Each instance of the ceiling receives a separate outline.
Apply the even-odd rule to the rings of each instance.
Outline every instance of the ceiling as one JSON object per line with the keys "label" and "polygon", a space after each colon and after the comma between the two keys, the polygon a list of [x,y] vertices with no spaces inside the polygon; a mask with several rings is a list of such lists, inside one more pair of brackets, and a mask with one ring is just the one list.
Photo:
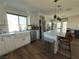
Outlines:
{"label": "ceiling", "polygon": [[[35,12],[42,13],[46,15],[50,15],[55,13],[55,5],[54,0],[0,0],[1,1],[16,8],[18,8],[24,10],[29,10]],[[57,5],[61,5],[61,8],[59,8],[56,10],[64,16],[74,15],[78,14],[79,15],[78,11],[79,9],[79,0],[59,0],[57,3]]]}

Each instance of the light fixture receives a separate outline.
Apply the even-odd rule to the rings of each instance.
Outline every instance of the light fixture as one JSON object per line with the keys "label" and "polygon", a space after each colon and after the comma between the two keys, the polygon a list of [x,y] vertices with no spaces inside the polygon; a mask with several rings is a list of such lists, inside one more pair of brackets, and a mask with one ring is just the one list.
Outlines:
{"label": "light fixture", "polygon": [[57,16],[56,12],[57,14],[56,10],[57,6],[58,8],[62,6],[58,5],[57,4],[58,0],[54,0],[55,4],[55,12],[54,19],[56,19],[60,21],[63,20],[58,16]]}

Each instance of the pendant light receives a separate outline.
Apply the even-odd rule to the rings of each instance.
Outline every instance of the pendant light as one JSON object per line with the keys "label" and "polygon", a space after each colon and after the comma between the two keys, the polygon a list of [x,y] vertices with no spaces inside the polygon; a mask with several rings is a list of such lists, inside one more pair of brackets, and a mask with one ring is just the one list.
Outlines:
{"label": "pendant light", "polygon": [[58,0],[54,0],[55,6],[55,12],[54,19],[58,18],[57,17],[56,12],[56,4]]}
{"label": "pendant light", "polygon": [[58,19],[56,20],[61,21],[61,18],[59,16],[58,17],[56,13],[57,13],[56,9],[57,11],[57,7],[62,7],[59,5],[57,6],[57,4],[58,0],[54,0],[55,6],[55,12],[54,19]]}

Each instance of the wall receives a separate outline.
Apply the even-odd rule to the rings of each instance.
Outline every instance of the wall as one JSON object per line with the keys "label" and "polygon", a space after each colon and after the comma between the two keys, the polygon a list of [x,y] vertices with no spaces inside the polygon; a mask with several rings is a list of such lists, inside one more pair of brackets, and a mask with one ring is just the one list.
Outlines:
{"label": "wall", "polygon": [[68,28],[75,29],[79,29],[79,15],[77,15],[75,16],[69,17],[68,20]]}
{"label": "wall", "polygon": [[[9,12],[22,15],[27,16],[28,16],[29,21],[30,20],[30,24],[33,24],[38,25],[39,23],[39,16],[41,16],[37,13],[29,12],[29,13],[26,11],[19,10],[10,6],[7,6],[6,9],[7,12]],[[29,17],[30,15],[30,18]]]}
{"label": "wall", "polygon": [[[15,8],[9,5],[6,5],[0,4],[0,33],[7,32],[8,32],[8,28],[7,19],[6,12],[8,12],[22,15],[27,16],[28,16],[28,20],[31,20],[30,24],[34,24],[38,25],[39,23],[39,15],[36,13],[31,13],[33,12],[27,13],[27,11],[24,11],[17,8]],[[29,17],[30,17],[30,18],[29,19]]]}
{"label": "wall", "polygon": [[[67,29],[68,28],[75,29],[78,29],[79,31],[79,15],[75,15],[73,16],[67,17],[69,18],[63,21],[68,21]],[[49,20],[51,19],[46,19]],[[48,22],[48,21],[47,20],[47,22]],[[56,26],[55,25],[55,27],[56,27]]]}

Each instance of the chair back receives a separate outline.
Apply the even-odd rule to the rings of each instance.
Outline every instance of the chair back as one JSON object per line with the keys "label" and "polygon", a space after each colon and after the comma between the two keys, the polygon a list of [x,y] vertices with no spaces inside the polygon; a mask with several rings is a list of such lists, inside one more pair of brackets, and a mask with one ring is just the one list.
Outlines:
{"label": "chair back", "polygon": [[65,34],[66,39],[70,42],[73,40],[73,35],[71,31],[72,30],[67,30],[66,32],[66,36]]}

